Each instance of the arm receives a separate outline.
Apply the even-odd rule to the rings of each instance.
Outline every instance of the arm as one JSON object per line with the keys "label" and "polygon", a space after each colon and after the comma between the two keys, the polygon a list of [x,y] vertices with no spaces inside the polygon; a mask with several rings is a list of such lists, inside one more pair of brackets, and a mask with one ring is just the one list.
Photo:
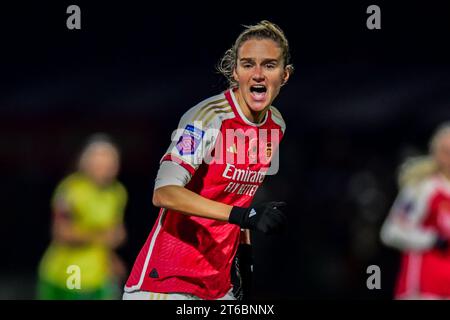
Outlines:
{"label": "arm", "polygon": [[383,225],[380,236],[383,243],[388,246],[401,250],[411,250],[420,251],[429,249],[433,247],[437,240],[437,235],[431,230],[424,230],[418,226],[408,225],[410,226],[405,225],[401,222],[393,220],[387,220]]}
{"label": "arm", "polygon": [[427,250],[435,246],[438,236],[434,230],[426,229],[422,227],[421,223],[429,210],[428,206],[431,190],[424,188],[406,188],[400,192],[392,207],[388,216],[381,229],[380,235],[381,241],[386,245],[401,250],[416,250],[418,251]]}
{"label": "arm", "polygon": [[113,250],[118,248],[125,243],[126,239],[126,232],[125,228],[123,224],[120,224],[114,228],[103,232],[98,232],[96,235],[96,239],[94,240],[98,243],[104,244]]}
{"label": "arm", "polygon": [[89,232],[78,230],[74,227],[72,215],[67,204],[61,199],[54,205],[54,215],[52,229],[52,235],[54,240],[58,242],[67,244],[69,245],[78,246],[96,243],[105,245],[114,249],[123,244],[126,238],[126,233],[123,224],[121,224],[114,229],[101,232]]}
{"label": "arm", "polygon": [[241,230],[241,234],[240,243],[242,244],[246,244],[251,245],[251,239],[250,230],[248,229],[243,229]]}
{"label": "arm", "polygon": [[258,230],[265,233],[274,233],[282,230],[285,224],[286,218],[281,209],[286,204],[281,202],[270,202],[257,205],[246,208],[233,206],[208,199],[193,192],[184,187],[191,177],[188,171],[183,167],[178,164],[169,161],[165,161],[161,163],[155,183],[155,189],[153,195],[153,203],[155,206],[174,210],[189,215],[229,222],[237,225],[244,229]]}
{"label": "arm", "polygon": [[233,262],[231,269],[231,280],[233,287],[233,294],[237,300],[246,300],[250,299],[252,295],[253,273],[253,260],[252,247],[250,243],[250,230],[246,229],[241,229],[241,233],[240,242],[235,256]]}
{"label": "arm", "polygon": [[70,220],[56,219],[55,220],[52,227],[52,235],[55,241],[75,246],[79,246],[91,244],[101,244],[110,247],[111,249],[115,249],[122,245],[126,238],[124,227],[120,226],[112,230],[91,232],[87,232],[76,230]]}
{"label": "arm", "polygon": [[74,229],[73,222],[74,218],[69,205],[63,197],[59,196],[53,207],[52,235],[52,238],[57,242],[66,244],[76,246],[84,245],[93,241],[92,235],[81,232]]}
{"label": "arm", "polygon": [[156,189],[153,194],[153,204],[156,206],[174,210],[186,214],[223,221],[228,221],[232,206],[208,199],[201,196],[181,186],[172,185],[168,185]]}
{"label": "arm", "polygon": [[[161,160],[160,167],[156,178],[152,201],[155,206],[174,210],[187,215],[191,215],[223,221],[228,221],[232,206],[208,199],[193,192],[184,187],[188,183],[210,149],[214,146],[216,137],[219,131],[220,124],[215,124],[212,128],[217,130],[203,130],[207,128],[196,128],[196,123],[192,121],[194,110],[185,114],[180,121],[176,135],[172,138],[172,142],[166,153]],[[186,141],[186,145],[192,145],[193,150],[185,150],[183,142]]]}

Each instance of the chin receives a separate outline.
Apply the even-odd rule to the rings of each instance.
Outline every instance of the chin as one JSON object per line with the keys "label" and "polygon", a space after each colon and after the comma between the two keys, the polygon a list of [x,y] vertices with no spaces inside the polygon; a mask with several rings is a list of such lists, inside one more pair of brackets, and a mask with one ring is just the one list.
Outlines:
{"label": "chin", "polygon": [[261,103],[257,103],[253,102],[249,107],[253,112],[260,112],[264,110],[269,104],[266,103],[268,102]]}

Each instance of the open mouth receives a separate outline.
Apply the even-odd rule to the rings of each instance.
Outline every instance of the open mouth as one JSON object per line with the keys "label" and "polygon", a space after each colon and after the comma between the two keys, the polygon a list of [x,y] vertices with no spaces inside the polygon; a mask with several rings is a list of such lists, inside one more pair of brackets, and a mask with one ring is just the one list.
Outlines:
{"label": "open mouth", "polygon": [[250,87],[250,91],[253,93],[257,93],[261,94],[262,93],[266,93],[267,89],[264,85],[254,85]]}
{"label": "open mouth", "polygon": [[265,100],[266,96],[267,89],[266,86],[262,85],[254,85],[250,87],[250,91],[253,99],[255,100],[253,101],[261,101],[261,102]]}

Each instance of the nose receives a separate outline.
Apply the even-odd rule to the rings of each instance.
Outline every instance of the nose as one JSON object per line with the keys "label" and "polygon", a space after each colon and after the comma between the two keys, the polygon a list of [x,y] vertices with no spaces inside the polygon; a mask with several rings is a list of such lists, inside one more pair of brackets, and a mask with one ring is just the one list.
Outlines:
{"label": "nose", "polygon": [[259,66],[257,66],[254,71],[253,76],[252,74],[252,79],[257,82],[259,82],[264,81],[265,77],[264,72],[263,74],[263,69]]}

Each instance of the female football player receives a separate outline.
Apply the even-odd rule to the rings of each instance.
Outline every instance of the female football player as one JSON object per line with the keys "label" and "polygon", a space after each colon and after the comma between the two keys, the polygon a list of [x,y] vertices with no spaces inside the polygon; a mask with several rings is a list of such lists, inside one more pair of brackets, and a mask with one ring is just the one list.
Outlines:
{"label": "female football player", "polygon": [[381,239],[387,245],[402,251],[403,255],[394,298],[401,299],[450,299],[450,250],[448,244],[448,240],[450,236],[450,124],[445,124],[437,129],[430,142],[430,155],[424,157],[408,160],[403,166],[399,176],[400,192],[381,230]]}
{"label": "female football player", "polygon": [[120,297],[117,287],[120,276],[124,276],[126,271],[122,262],[114,250],[124,242],[126,234],[123,224],[123,216],[127,198],[126,190],[120,182],[116,180],[119,169],[119,153],[117,148],[105,135],[95,135],[88,143],[81,153],[78,171],[63,179],[57,187],[52,200],[53,221],[52,226],[52,242],[42,258],[39,267],[38,298],[43,299],[116,299]]}
{"label": "female football player", "polygon": [[285,204],[281,202],[252,203],[255,192],[277,163],[273,158],[285,130],[285,124],[280,113],[272,104],[292,72],[288,42],[282,30],[276,25],[268,21],[262,21],[255,25],[246,27],[223,57],[218,68],[228,79],[230,88],[224,92],[204,100],[186,112],[181,119],[171,145],[162,157],[154,188],[153,204],[161,209],[157,220],[136,260],[125,287],[124,299],[235,299],[230,273],[241,239],[248,243],[249,236],[241,233],[248,229],[269,233],[280,231],[286,222],[282,210]]}

